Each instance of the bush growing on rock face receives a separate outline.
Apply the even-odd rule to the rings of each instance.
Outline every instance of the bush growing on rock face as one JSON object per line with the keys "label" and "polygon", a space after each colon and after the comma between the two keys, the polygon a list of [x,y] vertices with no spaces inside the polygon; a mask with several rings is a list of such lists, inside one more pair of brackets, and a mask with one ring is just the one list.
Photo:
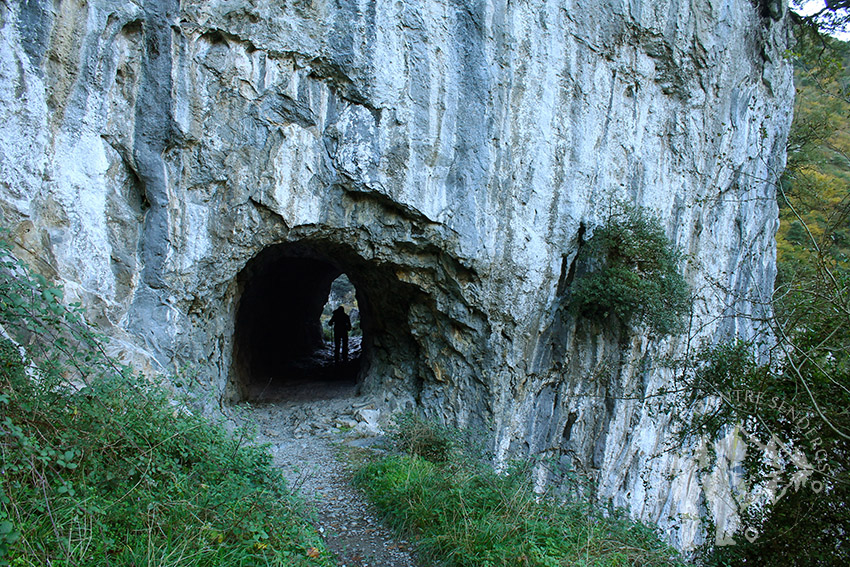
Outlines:
{"label": "bush growing on rock face", "polygon": [[645,323],[654,333],[671,334],[679,331],[691,305],[688,286],[676,267],[682,257],[665,234],[658,219],[643,209],[622,205],[610,215],[605,225],[596,228],[590,240],[581,247],[576,259],[576,276],[572,285],[569,303],[573,312],[590,319],[602,320],[613,314],[622,324]]}

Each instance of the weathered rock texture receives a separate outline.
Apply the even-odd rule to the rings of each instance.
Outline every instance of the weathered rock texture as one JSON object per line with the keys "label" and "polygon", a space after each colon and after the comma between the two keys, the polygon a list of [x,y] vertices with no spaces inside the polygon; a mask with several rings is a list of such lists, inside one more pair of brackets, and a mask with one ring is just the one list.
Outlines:
{"label": "weathered rock texture", "polygon": [[[332,273],[346,272],[357,288],[364,332],[363,389],[383,393],[389,407],[412,401],[452,422],[492,425],[497,455],[558,455],[597,480],[597,495],[665,527],[672,542],[685,548],[699,540],[697,517],[716,504],[705,500],[696,466],[685,450],[669,451],[671,418],[650,395],[671,384],[674,372],[660,362],[700,340],[753,334],[752,316],[772,288],[777,214],[773,184],[782,165],[793,89],[782,4],[740,0],[478,1],[387,2],[371,0],[24,0],[0,5],[0,209],[23,254],[82,300],[113,336],[115,352],[169,371],[190,364],[225,401],[238,398],[244,373],[234,332],[241,293],[274,262],[283,273],[309,260],[322,268],[304,274],[306,288],[326,290]],[[669,236],[691,257],[682,267],[697,296],[689,334],[659,339],[635,328],[624,334],[614,322],[579,321],[563,309],[582,226],[589,237],[618,199],[650,208],[660,216]]]}

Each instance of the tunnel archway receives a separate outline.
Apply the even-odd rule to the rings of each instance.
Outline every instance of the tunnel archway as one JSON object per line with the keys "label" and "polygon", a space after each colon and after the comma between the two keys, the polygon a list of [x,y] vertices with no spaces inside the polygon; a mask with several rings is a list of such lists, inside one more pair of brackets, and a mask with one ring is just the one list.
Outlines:
{"label": "tunnel archway", "polygon": [[240,400],[260,400],[298,398],[318,398],[352,394],[359,380],[363,361],[369,355],[368,316],[361,307],[369,302],[358,287],[355,274],[348,276],[354,286],[357,302],[361,308],[357,314],[363,335],[362,340],[354,338],[349,359],[333,360],[333,345],[323,327],[323,310],[327,316],[326,305],[333,282],[345,274],[345,263],[314,246],[299,244],[281,244],[266,249],[249,262],[237,278],[241,292],[236,312],[234,335],[234,369]]}

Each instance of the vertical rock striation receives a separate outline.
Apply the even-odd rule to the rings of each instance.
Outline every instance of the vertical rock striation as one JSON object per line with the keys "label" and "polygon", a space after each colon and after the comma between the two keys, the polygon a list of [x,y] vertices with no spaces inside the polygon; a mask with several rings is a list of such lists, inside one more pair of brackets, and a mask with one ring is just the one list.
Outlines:
{"label": "vertical rock striation", "polygon": [[[358,290],[364,334],[363,388],[382,393],[390,406],[411,401],[451,422],[486,424],[494,429],[496,456],[548,454],[594,478],[597,495],[665,528],[672,542],[685,549],[701,539],[698,518],[715,505],[703,492],[694,460],[683,450],[670,450],[671,418],[653,395],[672,384],[673,371],[662,363],[700,341],[752,336],[774,279],[775,181],[783,166],[793,89],[790,65],[783,57],[789,35],[781,4],[736,0],[526,1],[445,0],[419,3],[366,0],[182,0],[30,0],[0,4],[0,211],[24,255],[83,301],[115,338],[113,349],[130,360],[168,371],[190,363],[223,398],[239,397],[239,377],[234,368],[234,320],[251,261],[265,250],[282,257],[313,257],[347,274]],[[682,268],[697,297],[689,333],[665,338],[611,324],[578,320],[563,308],[569,293],[569,271],[582,237],[591,235],[617,200],[651,208],[689,260]]]}

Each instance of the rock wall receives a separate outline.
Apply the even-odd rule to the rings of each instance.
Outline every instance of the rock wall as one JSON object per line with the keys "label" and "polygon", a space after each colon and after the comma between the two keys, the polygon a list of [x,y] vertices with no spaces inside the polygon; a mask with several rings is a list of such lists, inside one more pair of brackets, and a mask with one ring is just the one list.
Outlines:
{"label": "rock wall", "polygon": [[[673,382],[673,371],[661,362],[703,340],[752,335],[762,299],[770,296],[774,274],[775,180],[783,166],[793,89],[790,63],[782,57],[789,37],[782,3],[741,0],[455,1],[393,2],[370,0],[27,0],[0,4],[0,210],[22,254],[85,303],[112,336],[114,353],[152,370],[172,371],[189,364],[225,402],[240,396],[234,362],[234,320],[253,258],[262,253],[321,260],[348,274],[358,291],[364,335],[363,389],[382,395],[389,409],[412,402],[450,422],[491,426],[498,459],[527,454],[556,456],[596,480],[597,495],[665,528],[671,541],[685,549],[701,539],[698,517],[717,505],[705,497],[694,460],[684,451],[669,451],[671,419],[652,395]],[[612,324],[577,320],[562,308],[581,232],[589,236],[620,199],[652,209],[689,260],[681,266],[697,297],[689,333],[664,339]]]}

